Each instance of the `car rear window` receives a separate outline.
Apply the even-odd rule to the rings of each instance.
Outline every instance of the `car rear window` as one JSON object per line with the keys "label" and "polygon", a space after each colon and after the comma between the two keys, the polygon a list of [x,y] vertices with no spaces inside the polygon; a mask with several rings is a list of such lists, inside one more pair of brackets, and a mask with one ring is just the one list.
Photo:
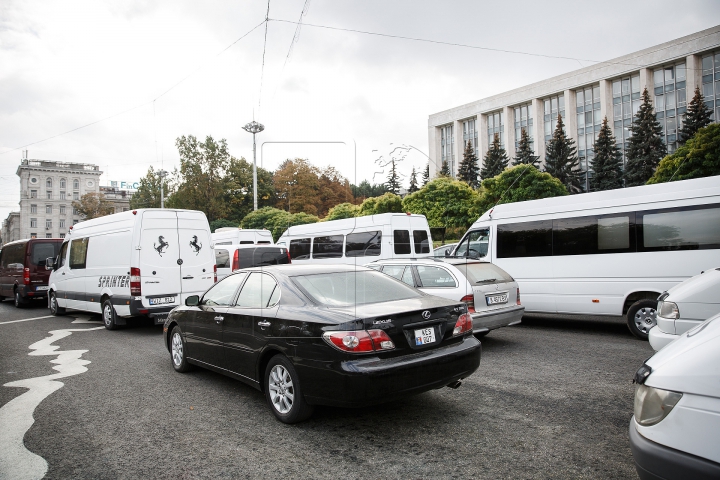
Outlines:
{"label": "car rear window", "polygon": [[38,266],[44,266],[45,262],[48,257],[56,257],[60,246],[60,242],[46,242],[42,243],[35,243],[32,245],[31,256],[31,264]]}
{"label": "car rear window", "polygon": [[321,274],[307,275],[293,277],[293,281],[298,285],[318,304],[336,307],[376,303],[413,298],[421,296],[419,292],[379,272],[371,271],[360,271],[358,272],[337,272]]}
{"label": "car rear window", "polygon": [[444,268],[433,266],[417,265],[416,268],[421,281],[422,287],[433,288],[444,288],[448,287],[453,288],[457,286],[456,282],[453,276]]}
{"label": "car rear window", "polygon": [[217,268],[230,268],[230,260],[229,251],[225,249],[215,249],[215,262]]}
{"label": "car rear window", "polygon": [[471,284],[480,284],[501,283],[514,281],[512,277],[509,274],[499,267],[491,263],[469,263],[465,264],[459,264],[454,266],[470,281]]}

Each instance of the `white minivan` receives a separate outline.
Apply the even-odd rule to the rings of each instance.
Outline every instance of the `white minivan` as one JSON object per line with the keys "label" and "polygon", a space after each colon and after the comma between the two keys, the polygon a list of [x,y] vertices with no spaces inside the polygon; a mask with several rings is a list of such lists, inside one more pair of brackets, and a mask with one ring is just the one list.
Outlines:
{"label": "white minivan", "polygon": [[46,260],[46,268],[52,269],[49,280],[48,305],[53,315],[64,314],[65,308],[102,314],[106,328],[113,329],[126,323],[125,318],[136,316],[154,317],[155,323],[162,323],[171,309],[184,303],[185,298],[192,295],[200,295],[215,283],[215,255],[211,247],[209,226],[205,213],[198,211],[166,209],[138,209],[92,219],[73,225],[63,243],[57,258]]}
{"label": "white minivan", "polygon": [[232,227],[222,227],[217,229],[211,235],[211,240],[214,245],[234,245],[257,244],[273,244],[273,240],[271,232],[265,229],[244,229]]}

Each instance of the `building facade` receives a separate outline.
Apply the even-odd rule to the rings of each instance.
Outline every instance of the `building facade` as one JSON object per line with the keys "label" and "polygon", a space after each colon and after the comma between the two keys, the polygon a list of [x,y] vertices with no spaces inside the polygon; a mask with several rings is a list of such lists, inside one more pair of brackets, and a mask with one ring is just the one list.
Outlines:
{"label": "building facade", "polygon": [[430,174],[434,175],[446,160],[455,175],[468,140],[473,143],[480,163],[497,133],[509,157],[513,159],[523,128],[527,131],[532,141],[535,154],[544,160],[545,146],[555,128],[558,115],[562,117],[567,135],[575,140],[582,169],[587,172],[589,160],[593,158],[593,145],[604,117],[608,118],[619,146],[624,153],[633,117],[640,105],[642,89],[647,88],[653,102],[658,120],[663,128],[663,137],[670,153],[677,148],[677,139],[688,103],[692,98],[696,86],[700,88],[716,122],[720,117],[720,25],[682,38],[490,97],[430,115],[428,124],[429,130]]}
{"label": "building facade", "polygon": [[107,199],[113,203],[114,213],[128,211],[130,207],[130,200],[132,197],[132,192],[114,187],[101,186],[100,191],[105,197]]}

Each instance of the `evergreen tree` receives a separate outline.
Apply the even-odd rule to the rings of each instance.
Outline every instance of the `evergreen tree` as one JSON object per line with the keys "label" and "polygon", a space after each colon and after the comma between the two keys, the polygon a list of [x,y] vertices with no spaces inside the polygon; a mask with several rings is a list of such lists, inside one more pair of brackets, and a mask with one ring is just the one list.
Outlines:
{"label": "evergreen tree", "polygon": [[622,153],[616,144],[616,140],[609,125],[607,117],[605,117],[597,139],[593,145],[593,149],[595,156],[590,163],[590,167],[595,174],[591,180],[591,189],[595,191],[609,190],[613,189],[622,188],[623,184],[622,179]]}
{"label": "evergreen tree", "polygon": [[493,141],[483,161],[483,166],[480,173],[482,179],[492,178],[503,172],[508,167],[508,158],[505,149],[501,147],[498,133],[494,133]]}
{"label": "evergreen tree", "polygon": [[694,96],[688,106],[685,120],[682,127],[679,132],[679,142],[681,145],[694,136],[699,129],[708,125],[712,122],[711,118],[712,110],[705,105],[703,96],[700,91],[699,87],[696,86]]}
{"label": "evergreen tree", "polygon": [[397,173],[396,166],[394,158],[391,162],[391,169],[387,179],[386,185],[387,191],[397,195],[399,193],[400,187],[399,177]]}
{"label": "evergreen tree", "polygon": [[473,147],[471,141],[468,141],[463,155],[463,159],[459,165],[458,174],[459,179],[465,181],[472,188],[477,188],[479,185],[479,178],[478,180],[479,173],[478,160]]}
{"label": "evergreen tree", "polygon": [[534,155],[529,135],[526,129],[522,127],[521,136],[516,154],[514,158],[513,166],[521,164],[530,164],[538,168],[539,166],[539,156]]}
{"label": "evergreen tree", "polygon": [[656,118],[647,88],[645,88],[642,95],[642,102],[630,128],[631,136],[628,142],[626,167],[625,174],[626,186],[634,186],[643,185],[652,177],[659,162],[667,153],[667,148],[662,138],[662,129]]}
{"label": "evergreen tree", "polygon": [[441,177],[450,177],[451,174],[448,162],[447,161],[443,161],[441,170],[439,171],[438,176]]}
{"label": "evergreen tree", "polygon": [[584,172],[580,170],[578,158],[574,140],[567,137],[564,131],[564,124],[559,114],[556,127],[552,137],[548,142],[546,146],[545,163],[544,171],[556,178],[566,187],[569,193],[573,194],[582,192],[584,180]]}
{"label": "evergreen tree", "polygon": [[423,186],[427,185],[427,184],[429,181],[430,176],[429,169],[429,161],[428,163],[422,174],[422,182]]}
{"label": "evergreen tree", "polygon": [[410,177],[410,180],[408,192],[412,193],[419,190],[418,184],[417,181],[417,174],[415,168],[413,167]]}

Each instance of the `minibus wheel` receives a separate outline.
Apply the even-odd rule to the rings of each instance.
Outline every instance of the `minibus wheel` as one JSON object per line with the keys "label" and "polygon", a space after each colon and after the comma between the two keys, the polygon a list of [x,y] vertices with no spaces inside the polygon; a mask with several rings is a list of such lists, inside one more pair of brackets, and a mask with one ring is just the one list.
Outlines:
{"label": "minibus wheel", "polygon": [[117,328],[116,318],[116,313],[114,308],[110,299],[105,299],[102,305],[102,311],[103,321],[106,329],[113,330]]}
{"label": "minibus wheel", "polygon": [[644,299],[637,301],[630,306],[627,313],[627,323],[630,330],[636,337],[642,340],[647,340],[649,331],[653,327],[657,324],[657,300]]}

